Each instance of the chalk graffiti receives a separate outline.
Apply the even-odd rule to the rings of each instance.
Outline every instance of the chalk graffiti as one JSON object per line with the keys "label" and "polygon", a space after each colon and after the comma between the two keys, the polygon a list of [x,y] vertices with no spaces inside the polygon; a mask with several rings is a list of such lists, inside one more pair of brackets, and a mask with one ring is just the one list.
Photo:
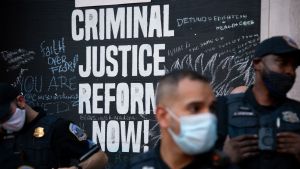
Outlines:
{"label": "chalk graffiti", "polygon": [[74,54],[74,56],[70,58],[69,59],[66,55],[66,46],[64,41],[64,37],[58,39],[46,41],[42,41],[40,45],[40,50],[42,54],[42,56],[47,58],[47,62],[49,66],[49,70],[54,74],[54,73],[58,73],[75,72],[77,65],[79,57],[78,54]]}
{"label": "chalk graffiti", "polygon": [[23,49],[20,48],[20,49],[9,51],[2,51],[0,56],[1,56],[4,61],[5,61],[7,65],[6,64],[7,68],[6,71],[16,70],[17,69],[21,68],[21,66],[26,64],[33,60],[36,53],[34,51],[30,51]]}

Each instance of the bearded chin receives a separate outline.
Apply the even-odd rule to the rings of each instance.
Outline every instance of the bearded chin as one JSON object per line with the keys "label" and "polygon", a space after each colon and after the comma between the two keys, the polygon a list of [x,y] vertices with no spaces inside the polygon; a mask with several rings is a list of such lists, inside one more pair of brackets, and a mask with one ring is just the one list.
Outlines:
{"label": "bearded chin", "polygon": [[271,96],[277,99],[282,100],[280,99],[285,99],[286,97],[287,92],[291,89],[295,81],[295,77],[272,71],[268,70],[265,70],[262,75],[262,77],[263,81]]}

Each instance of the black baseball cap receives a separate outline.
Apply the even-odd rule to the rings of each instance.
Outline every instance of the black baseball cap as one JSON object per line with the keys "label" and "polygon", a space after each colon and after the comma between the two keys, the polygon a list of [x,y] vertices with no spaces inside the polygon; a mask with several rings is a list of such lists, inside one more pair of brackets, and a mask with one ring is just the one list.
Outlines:
{"label": "black baseball cap", "polygon": [[4,122],[6,120],[10,117],[10,107],[11,103],[17,96],[21,94],[20,90],[19,90],[11,85],[6,83],[0,83],[0,122]]}
{"label": "black baseball cap", "polygon": [[272,37],[263,41],[256,47],[255,54],[254,58],[261,58],[267,55],[272,54],[280,56],[293,56],[296,58],[297,62],[297,66],[300,65],[300,52],[299,48],[297,44],[294,40],[287,36],[276,36]]}

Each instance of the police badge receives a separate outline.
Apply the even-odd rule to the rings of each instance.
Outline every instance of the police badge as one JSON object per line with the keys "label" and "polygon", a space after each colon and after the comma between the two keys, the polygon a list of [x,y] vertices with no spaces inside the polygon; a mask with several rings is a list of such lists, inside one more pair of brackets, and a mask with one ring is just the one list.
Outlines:
{"label": "police badge", "polygon": [[35,128],[33,135],[34,137],[39,138],[43,137],[45,133],[44,130],[44,128],[42,127],[39,127]]}

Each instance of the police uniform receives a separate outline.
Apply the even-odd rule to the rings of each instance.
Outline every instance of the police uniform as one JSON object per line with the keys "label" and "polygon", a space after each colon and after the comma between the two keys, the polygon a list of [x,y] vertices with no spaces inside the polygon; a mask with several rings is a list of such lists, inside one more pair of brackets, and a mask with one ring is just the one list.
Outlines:
{"label": "police uniform", "polygon": [[[260,128],[272,128],[274,139],[268,141],[276,141],[276,133],[283,132],[292,132],[300,134],[300,103],[296,101],[287,98],[274,106],[263,106],[258,104],[252,91],[252,85],[245,93],[237,94],[233,94],[226,97],[222,97],[218,98],[217,107],[216,107],[218,115],[218,135],[219,139],[217,142],[217,147],[222,148],[227,134],[232,138],[242,135],[251,135],[259,133]],[[242,169],[300,169],[300,163],[293,155],[289,154],[276,153],[276,143],[273,151],[260,150],[259,155],[242,160],[239,165]]]}
{"label": "police uniform", "polygon": [[[169,167],[163,160],[160,153],[160,144],[158,144],[155,148],[145,153],[136,156],[129,161],[125,164],[121,164],[114,167],[114,169],[169,169]],[[220,169],[226,168],[222,166],[227,166],[228,162],[226,157],[226,159],[220,154],[218,154],[214,152],[210,152],[195,156],[195,160],[191,163],[184,167],[183,169]]]}
{"label": "police uniform", "polygon": [[[86,138],[87,137],[84,131],[74,124],[63,119],[48,115],[44,112],[38,109],[39,113],[38,116],[32,121],[24,126],[19,132],[13,133],[9,133],[5,132],[0,143],[1,152],[0,155],[0,169],[8,168],[10,169],[22,166],[29,166],[38,169],[43,169],[63,167],[67,167],[71,165],[77,165],[72,163],[79,163],[78,159],[93,150],[94,152],[97,146]],[[3,152],[4,148],[6,153]]]}

